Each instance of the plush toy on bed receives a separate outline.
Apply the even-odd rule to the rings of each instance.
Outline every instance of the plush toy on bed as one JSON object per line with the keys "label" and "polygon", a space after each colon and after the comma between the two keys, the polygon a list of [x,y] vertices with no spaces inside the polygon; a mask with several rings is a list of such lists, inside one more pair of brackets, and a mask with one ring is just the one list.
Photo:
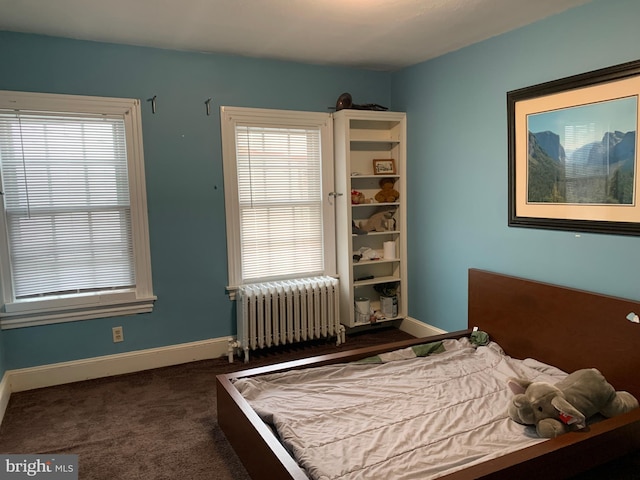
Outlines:
{"label": "plush toy on bed", "polygon": [[608,418],[633,410],[639,406],[637,399],[628,392],[615,390],[596,368],[578,370],[570,374],[563,380],[553,385],[546,382],[532,382],[521,379],[509,379],[509,386],[515,395],[508,409],[508,413],[511,419],[523,425],[535,425],[538,436],[546,438],[552,438],[567,432],[584,428],[588,418],[598,413]]}

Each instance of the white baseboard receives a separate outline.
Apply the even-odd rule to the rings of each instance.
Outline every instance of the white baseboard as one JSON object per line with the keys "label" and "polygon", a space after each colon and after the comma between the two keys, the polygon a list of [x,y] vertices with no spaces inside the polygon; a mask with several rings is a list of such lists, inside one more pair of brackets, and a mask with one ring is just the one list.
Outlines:
{"label": "white baseboard", "polygon": [[182,344],[124,353],[21,369],[10,370],[6,372],[2,382],[7,384],[4,388],[0,385],[0,410],[2,407],[3,391],[8,390],[7,401],[10,393],[80,381],[175,365],[201,360],[216,358],[227,355],[229,337],[219,338]]}
{"label": "white baseboard", "polygon": [[[219,338],[182,344],[79,360],[6,371],[0,383],[0,425],[6,410],[11,393],[74,382],[140,371],[225,356],[228,354],[229,337]],[[447,332],[412,318],[406,318],[401,322],[400,329],[416,337],[425,337]]]}
{"label": "white baseboard", "polygon": [[410,317],[406,317],[408,318],[403,319],[401,323],[399,328],[403,331],[412,335],[418,338],[426,337],[430,336],[443,334],[448,332],[420,321]]}

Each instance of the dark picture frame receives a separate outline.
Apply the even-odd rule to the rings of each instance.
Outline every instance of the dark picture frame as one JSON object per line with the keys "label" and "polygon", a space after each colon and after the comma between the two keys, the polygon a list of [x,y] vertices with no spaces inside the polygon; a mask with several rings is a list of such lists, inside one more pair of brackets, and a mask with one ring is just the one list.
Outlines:
{"label": "dark picture frame", "polygon": [[508,226],[626,235],[640,235],[640,180],[637,130],[640,123],[640,61],[635,61],[507,92],[508,138]]}

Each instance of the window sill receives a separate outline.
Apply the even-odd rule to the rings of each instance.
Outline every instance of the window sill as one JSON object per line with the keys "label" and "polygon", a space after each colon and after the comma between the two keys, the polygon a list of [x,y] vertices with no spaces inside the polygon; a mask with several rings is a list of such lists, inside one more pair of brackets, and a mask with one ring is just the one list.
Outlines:
{"label": "window sill", "polygon": [[239,288],[238,286],[228,286],[226,287],[227,295],[230,297],[228,298],[232,301],[235,301],[236,299],[237,292]]}
{"label": "window sill", "polygon": [[94,303],[84,303],[76,305],[59,306],[46,308],[23,308],[27,305],[16,308],[17,304],[6,305],[6,309],[11,311],[0,313],[0,330],[19,328],[91,319],[102,318],[152,312],[156,297],[152,296],[141,298],[119,298],[115,297],[107,299],[103,296],[97,296]]}

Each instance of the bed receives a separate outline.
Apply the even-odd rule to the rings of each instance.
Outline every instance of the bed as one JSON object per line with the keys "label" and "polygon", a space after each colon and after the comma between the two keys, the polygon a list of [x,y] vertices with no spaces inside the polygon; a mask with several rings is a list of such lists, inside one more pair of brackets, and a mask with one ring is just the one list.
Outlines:
{"label": "bed", "polygon": [[[640,302],[621,299],[479,270],[472,268],[469,272],[469,326],[488,332],[492,340],[514,359],[532,358],[568,372],[585,367],[597,367],[618,390],[627,390],[640,399],[640,376],[636,373],[640,362],[640,351],[637,347],[640,334],[640,326],[626,319],[631,312],[640,313]],[[264,422],[236,387],[236,383],[261,376],[296,370],[360,361],[382,353],[428,343],[467,338],[472,332],[471,328],[459,332],[326,355],[218,376],[216,380],[219,425],[253,479],[304,479],[308,477],[270,427]],[[465,467],[439,478],[457,480],[477,478],[496,479],[529,478],[566,478],[636,450],[640,449],[640,409],[592,424],[586,430],[570,433]]]}

